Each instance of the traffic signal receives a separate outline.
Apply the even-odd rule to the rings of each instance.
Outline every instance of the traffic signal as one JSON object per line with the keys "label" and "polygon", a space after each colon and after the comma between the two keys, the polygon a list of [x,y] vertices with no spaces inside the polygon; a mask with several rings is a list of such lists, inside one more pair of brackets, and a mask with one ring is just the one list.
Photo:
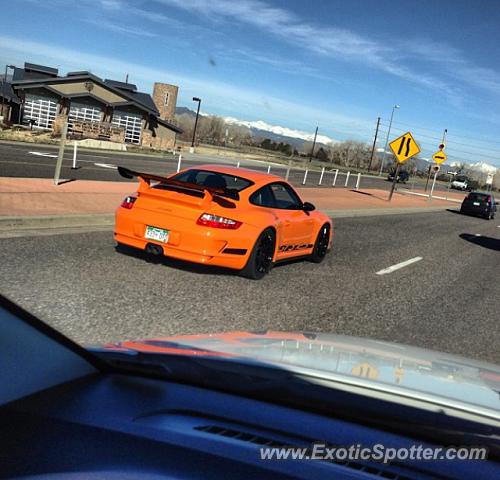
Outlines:
{"label": "traffic signal", "polygon": [[443,150],[445,148],[445,144],[443,143],[441,143],[438,148],[440,149],[438,150]]}
{"label": "traffic signal", "polygon": [[432,167],[432,171],[436,173],[440,171],[440,167],[439,165],[435,165]]}

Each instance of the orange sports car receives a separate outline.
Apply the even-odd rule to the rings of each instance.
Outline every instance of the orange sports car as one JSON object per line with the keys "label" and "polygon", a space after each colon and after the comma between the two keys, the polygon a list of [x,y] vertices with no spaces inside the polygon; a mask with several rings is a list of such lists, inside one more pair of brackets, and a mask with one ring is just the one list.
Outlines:
{"label": "orange sports car", "polygon": [[316,210],[312,204],[302,201],[291,185],[279,177],[247,169],[213,165],[204,165],[196,168],[190,168],[168,177],[132,171],[123,167],[118,167],[119,174],[127,178],[139,177],[139,187],[136,194],[125,198],[117,212],[114,236],[118,243],[142,249],[150,253],[202,264],[226,267],[239,270],[244,277],[259,279],[269,272],[274,263],[302,256],[317,263],[322,261],[331,247],[333,230],[331,218]]}

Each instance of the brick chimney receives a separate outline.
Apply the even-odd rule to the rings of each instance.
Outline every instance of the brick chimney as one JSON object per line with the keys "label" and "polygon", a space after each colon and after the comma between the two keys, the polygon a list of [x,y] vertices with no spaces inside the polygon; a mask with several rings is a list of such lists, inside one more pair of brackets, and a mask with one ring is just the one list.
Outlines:
{"label": "brick chimney", "polygon": [[174,120],[177,98],[178,90],[178,86],[168,84],[164,83],[155,83],[153,91],[153,100],[157,108],[160,113],[160,118],[164,120]]}

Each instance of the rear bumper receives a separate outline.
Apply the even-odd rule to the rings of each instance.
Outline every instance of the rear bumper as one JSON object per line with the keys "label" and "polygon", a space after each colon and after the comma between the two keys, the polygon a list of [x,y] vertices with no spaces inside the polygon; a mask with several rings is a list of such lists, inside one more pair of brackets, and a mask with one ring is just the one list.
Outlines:
{"label": "rear bumper", "polygon": [[[139,249],[144,250],[149,243],[161,246],[165,256],[181,260],[202,264],[225,267],[235,269],[242,269],[246,264],[255,240],[258,234],[253,226],[243,225],[237,230],[222,230],[200,226],[187,221],[177,219],[166,226],[156,224],[150,221],[146,223],[136,218],[131,211],[123,209],[116,211],[114,237],[116,242]],[[145,238],[146,225],[169,229],[170,233],[168,242],[165,243]]]}
{"label": "rear bumper", "polygon": [[490,208],[478,207],[466,206],[462,206],[461,209],[462,212],[467,214],[486,217],[490,215],[492,211]]}

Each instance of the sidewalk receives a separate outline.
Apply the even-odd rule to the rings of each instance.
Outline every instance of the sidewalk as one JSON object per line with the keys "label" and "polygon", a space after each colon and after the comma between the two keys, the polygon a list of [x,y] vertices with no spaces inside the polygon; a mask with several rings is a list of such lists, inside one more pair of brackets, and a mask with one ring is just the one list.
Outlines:
{"label": "sidewalk", "polygon": [[[136,183],[93,181],[80,180],[67,182],[55,187],[51,179],[11,178],[0,177],[0,217],[22,217],[106,214],[112,214],[125,196],[135,192],[137,187]],[[342,188],[297,188],[303,200],[315,204],[317,208],[333,215],[349,212],[380,211],[408,212],[420,209],[425,210],[458,206],[456,202],[452,203],[444,200],[429,200],[425,197],[395,193],[391,203],[387,202],[388,192],[384,190],[370,189],[356,191]]]}

